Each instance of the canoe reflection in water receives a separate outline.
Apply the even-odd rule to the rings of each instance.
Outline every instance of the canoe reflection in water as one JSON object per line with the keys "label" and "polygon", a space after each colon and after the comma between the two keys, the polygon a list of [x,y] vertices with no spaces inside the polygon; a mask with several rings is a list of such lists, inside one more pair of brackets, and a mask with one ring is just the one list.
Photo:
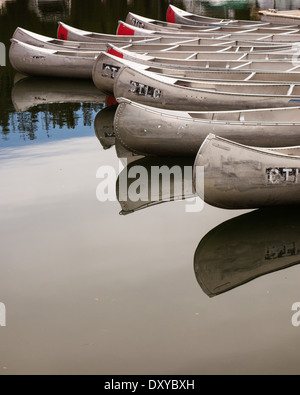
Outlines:
{"label": "canoe reflection in water", "polygon": [[121,215],[126,215],[162,203],[193,198],[199,202],[193,186],[193,173],[194,157],[144,157],[126,149],[115,135],[114,128],[114,118],[118,105],[112,105],[101,110],[97,115],[94,123],[95,133],[101,144],[104,149],[108,149],[115,146],[116,153],[124,168],[119,175],[116,185],[116,195],[121,207]]}
{"label": "canoe reflection in water", "polygon": [[97,89],[91,81],[79,80],[73,81],[75,80],[48,78],[38,78],[30,77],[22,78],[20,74],[15,79],[16,82],[11,92],[12,101],[16,111],[19,112],[27,111],[29,108],[44,104],[61,103],[92,103],[99,104],[106,103],[107,96]]}
{"label": "canoe reflection in water", "polygon": [[120,142],[116,137],[114,126],[114,121],[115,115],[118,105],[113,97],[108,97],[106,102],[108,106],[99,111],[95,118],[94,124],[95,134],[104,150],[107,150],[115,146],[116,155],[124,166],[132,162],[142,158],[143,157],[132,152],[127,150]]}
{"label": "canoe reflection in water", "polygon": [[196,196],[193,186],[193,179],[192,174],[194,158],[162,158],[146,157],[128,164],[120,174],[117,181],[116,186],[117,197],[122,208],[121,215],[125,215],[163,203],[189,199]]}
{"label": "canoe reflection in water", "polygon": [[94,124],[95,133],[98,139],[104,150],[109,149],[115,145],[115,141],[114,122],[115,113],[118,106],[117,104],[106,107],[97,114],[95,119]]}
{"label": "canoe reflection in water", "polygon": [[287,268],[300,263],[300,207],[283,207],[258,210],[235,218],[220,225],[208,233],[201,241],[196,251],[194,259],[194,269],[197,280],[204,292],[211,298],[231,290],[264,275]]}

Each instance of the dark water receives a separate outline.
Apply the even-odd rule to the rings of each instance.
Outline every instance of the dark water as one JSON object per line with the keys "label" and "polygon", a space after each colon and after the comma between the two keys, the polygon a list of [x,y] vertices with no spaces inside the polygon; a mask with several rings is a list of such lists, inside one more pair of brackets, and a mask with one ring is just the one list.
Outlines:
{"label": "dark water", "polygon": [[[253,212],[219,210],[206,205],[201,211],[201,202],[193,200],[147,205],[128,215],[118,215],[124,207],[115,199],[111,202],[100,202],[95,195],[101,181],[96,177],[98,169],[110,166],[115,169],[113,194],[118,192],[117,176],[124,166],[118,157],[124,156],[121,147],[113,145],[111,123],[113,112],[108,106],[108,98],[100,94],[96,102],[86,97],[94,92],[91,83],[31,79],[18,80],[9,64],[0,69],[0,217],[0,326],[4,323],[4,304],[6,308],[6,327],[0,327],[0,374],[239,374],[298,374],[300,359],[298,349],[300,330],[292,325],[292,305],[300,300],[300,248],[299,209],[277,209]],[[0,24],[0,40],[9,46],[9,40],[17,26],[50,36],[55,36],[58,20],[91,31],[114,33],[119,19],[125,19],[128,11],[163,20],[169,1],[150,0],[144,1],[100,0],[44,1],[15,0],[1,3]],[[179,7],[211,16],[256,20],[258,7],[295,8],[300,6],[300,1],[267,1],[262,5],[255,1],[173,1]],[[139,159],[145,167],[154,164],[149,160],[129,157],[130,161]],[[124,211],[136,210],[137,206],[128,201]],[[102,133],[104,147],[98,142],[97,133]],[[42,103],[30,108],[31,99]],[[63,92],[68,92],[68,103]]]}

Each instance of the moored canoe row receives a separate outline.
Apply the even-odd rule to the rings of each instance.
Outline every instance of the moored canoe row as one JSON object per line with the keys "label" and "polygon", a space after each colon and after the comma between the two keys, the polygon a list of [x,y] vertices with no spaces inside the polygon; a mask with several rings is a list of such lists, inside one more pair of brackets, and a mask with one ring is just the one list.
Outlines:
{"label": "moored canoe row", "polygon": [[108,43],[135,52],[147,52],[155,50],[166,51],[194,51],[201,52],[205,51],[218,52],[285,52],[290,51],[294,52],[298,49],[295,45],[283,44],[272,45],[261,42],[219,40],[211,39],[188,38],[183,40],[178,38],[168,38],[148,39],[132,41],[127,36],[113,36],[107,35],[108,38],[93,42],[89,42],[71,41],[56,39],[31,32],[22,28],[17,28],[12,37],[16,40],[42,48],[51,49],[63,49],[67,50],[102,51],[106,51]]}
{"label": "moored canoe row", "polygon": [[[224,208],[253,208],[287,204],[299,204],[300,156],[299,126],[300,122],[300,106],[300,66],[296,44],[300,39],[299,26],[280,26],[273,24],[235,22],[231,21],[204,21],[189,25],[152,20],[130,13],[125,22],[120,21],[117,36],[83,31],[60,23],[57,40],[29,32],[23,29],[17,29],[11,43],[10,60],[15,69],[27,75],[93,79],[99,95],[92,93],[88,100],[103,100],[103,92],[113,92],[120,102],[95,122],[100,123],[107,132],[104,139],[99,133],[99,139],[104,148],[112,147],[115,137],[120,151],[124,148],[132,153],[132,158],[142,155],[196,157],[194,164],[194,189],[207,203]],[[202,183],[197,177],[197,168],[204,170]],[[50,95],[46,101],[55,100]],[[81,98],[75,94],[74,101]],[[19,108],[26,108],[22,102]],[[33,105],[40,104],[34,100]]]}
{"label": "moored canoe row", "polygon": [[[236,128],[236,138],[242,138],[244,132],[249,134],[243,141],[260,143],[273,141],[274,147],[265,148],[246,145],[217,136],[203,132],[204,141],[197,153],[195,162],[193,153],[190,160],[194,163],[191,197],[196,193],[207,203],[220,208],[231,209],[249,209],[286,205],[298,205],[300,201],[299,193],[300,161],[300,145],[279,147],[280,141],[286,144],[290,141],[296,143],[299,139],[297,133],[300,108],[288,109],[284,108],[275,110],[271,109],[258,111],[186,114],[186,119],[175,123],[182,115],[181,113],[166,114],[169,112],[161,112],[159,121],[157,115],[160,110],[142,124],[140,129],[146,126],[148,130],[139,131],[141,141],[145,139],[143,147],[148,147],[149,141],[156,154],[163,144],[166,149],[169,142],[176,149],[182,144],[191,147],[194,141],[196,149],[201,143],[198,135],[193,133],[186,124],[186,130],[182,127],[189,117],[194,117],[204,123],[214,119],[215,125],[210,125],[213,130],[219,121],[221,131],[228,136],[233,135],[231,129],[232,125],[244,125],[245,129]],[[127,114],[128,118],[122,118],[123,109],[119,106],[114,117],[114,129],[106,125],[106,130],[110,130],[110,135],[114,133],[117,143],[121,142],[127,152],[134,152],[131,158],[132,166],[144,167],[144,162],[138,161],[139,155],[146,155],[133,149],[131,143],[136,143],[137,134],[130,139],[123,141],[124,133],[120,134],[119,124],[123,127],[131,118],[131,122],[127,129],[127,133],[133,125],[133,117],[138,114],[133,112]],[[121,183],[117,183],[118,196],[127,196],[127,200],[121,199],[122,213],[127,214],[166,201],[158,196],[157,200],[130,200],[124,191],[120,190]],[[267,124],[264,112],[269,112],[270,125],[269,130],[269,137],[264,135],[264,128]],[[161,160],[145,159],[150,163],[165,164],[166,150]],[[127,104],[133,107],[142,107],[134,103],[122,101],[120,105]],[[171,141],[174,137],[178,126],[178,138],[175,144]],[[175,165],[181,162],[175,155],[173,160],[169,159]],[[183,163],[187,163],[188,156],[183,155]],[[148,138],[152,132],[154,137],[152,143]],[[145,114],[135,119],[140,123]],[[254,129],[259,124],[262,128],[260,134],[258,129]],[[271,129],[275,127],[278,127],[273,136]],[[148,108],[149,113],[157,112],[152,108]],[[169,117],[173,117],[173,129]],[[186,194],[182,195],[179,199],[187,198]],[[294,126],[294,140],[291,135]],[[155,126],[158,126],[157,131],[153,133]],[[254,128],[247,130],[247,125]],[[200,127],[197,132],[202,132]],[[173,155],[177,152],[172,150]],[[287,127],[289,123],[291,130]],[[136,131],[138,126],[134,125]],[[149,123],[149,119],[154,122]]]}
{"label": "moored canoe row", "polygon": [[[150,40],[138,41],[134,43],[127,41],[121,41],[122,37],[116,35],[115,40],[111,39],[110,43],[117,47],[140,53],[151,53],[156,51],[165,52],[183,52],[190,53],[194,52],[201,53],[214,52],[219,53],[228,52],[237,54],[241,53],[240,57],[245,53],[252,53],[261,52],[269,53],[273,56],[284,54],[291,54],[295,53],[296,47],[282,45],[270,46],[246,42],[244,46],[239,43],[231,43],[211,40],[207,40],[201,44],[201,39],[185,40],[174,41],[170,43],[154,43]],[[98,42],[93,43],[87,42],[68,41],[56,39],[34,33],[18,27],[11,38],[40,48],[48,49],[72,51],[85,51],[106,52],[108,41]]]}
{"label": "moored canoe row", "polygon": [[[181,50],[177,51],[153,51],[149,50],[149,56],[130,51],[112,44],[105,44],[106,48],[109,52],[122,58],[141,64],[187,70],[244,70],[251,70],[252,72],[260,70],[272,70],[290,72],[295,71],[299,71],[300,65],[295,64],[294,60],[298,61],[297,54],[288,50],[283,51],[230,53],[231,52],[187,52],[182,50],[188,48],[179,45],[175,47]],[[74,78],[92,78],[92,72],[98,55],[104,51],[86,49],[66,48],[57,44],[51,43],[49,47],[53,49],[47,49],[48,43],[47,38],[43,36],[31,36],[26,32],[27,41],[33,40],[38,46],[12,38],[9,55],[12,66],[20,73],[37,76],[48,76]],[[24,31],[19,30],[15,33],[17,37],[24,33]],[[146,48],[144,43],[142,51]],[[197,47],[193,47],[189,49],[194,49]]]}

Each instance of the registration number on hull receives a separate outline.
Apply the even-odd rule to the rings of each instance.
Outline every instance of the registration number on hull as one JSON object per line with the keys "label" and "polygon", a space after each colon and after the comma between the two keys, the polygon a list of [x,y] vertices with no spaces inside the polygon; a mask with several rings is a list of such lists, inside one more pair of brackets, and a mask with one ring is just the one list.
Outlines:
{"label": "registration number on hull", "polygon": [[110,78],[111,79],[115,79],[120,69],[120,67],[107,64],[104,63],[102,67],[102,77]]}
{"label": "registration number on hull", "polygon": [[267,170],[267,175],[269,184],[297,184],[300,180],[300,168],[270,168],[268,169]]}
{"label": "registration number on hull", "polygon": [[159,99],[160,98],[162,93],[160,89],[149,86],[138,82],[132,81],[130,83],[131,87],[132,88],[128,91],[139,96],[143,96],[148,97],[155,99]]}
{"label": "registration number on hull", "polygon": [[144,23],[143,23],[140,21],[134,18],[132,18],[131,24],[136,27],[144,29],[145,27]]}

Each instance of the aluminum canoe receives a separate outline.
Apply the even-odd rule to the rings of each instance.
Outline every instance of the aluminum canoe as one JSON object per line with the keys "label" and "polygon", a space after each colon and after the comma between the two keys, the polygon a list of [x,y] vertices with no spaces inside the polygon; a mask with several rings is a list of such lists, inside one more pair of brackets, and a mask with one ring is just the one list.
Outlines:
{"label": "aluminum canoe", "polygon": [[279,147],[285,145],[300,145],[300,107],[288,108],[219,112],[215,111],[207,112],[179,111],[165,110],[142,105],[120,97],[114,121],[114,128],[116,136],[127,149],[142,155],[167,156],[195,156],[209,133],[215,133],[224,138],[246,145],[268,147]]}
{"label": "aluminum canoe", "polygon": [[[119,36],[107,35],[103,35],[102,39],[98,41],[88,42],[70,41],[53,38],[38,34],[19,27],[15,31],[12,37],[13,38],[19,41],[42,48],[58,50],[64,49],[66,50],[70,49],[74,51],[74,50],[93,51],[106,51],[106,44],[110,42],[117,46],[128,46],[132,41],[128,40],[124,35],[124,39]],[[165,47],[167,48],[175,44],[171,43],[172,44],[165,45],[161,44],[163,48]],[[147,44],[147,40],[142,40],[143,45]],[[148,40],[152,43],[151,39]],[[279,46],[278,49],[282,49]]]}
{"label": "aluminum canoe", "polygon": [[80,78],[91,79],[94,63],[99,53],[94,51],[87,52],[83,51],[79,52],[65,51],[59,51],[41,48],[12,39],[9,54],[10,64],[20,73],[32,76],[39,76],[73,78]]}
{"label": "aluminum canoe", "polygon": [[206,138],[197,155],[194,168],[194,185],[199,196],[207,203],[216,207],[228,209],[250,209],[277,206],[300,205],[300,147],[298,146],[266,149],[247,146],[211,134]]}
{"label": "aluminum canoe", "polygon": [[162,31],[145,29],[139,28],[135,26],[128,24],[123,21],[118,21],[117,35],[127,35],[140,36],[145,38],[145,35],[157,36],[164,37],[199,38],[207,38],[235,40],[257,41],[274,43],[296,43],[300,41],[300,34],[295,31],[293,34],[288,34],[284,32],[280,33],[276,32],[264,34],[255,33],[251,32],[247,32],[243,30],[238,32],[220,32],[216,31],[206,32],[197,31],[193,32],[170,30],[166,30]]}
{"label": "aluminum canoe", "polygon": [[[124,48],[124,49],[140,53],[150,53],[159,51],[170,52],[184,52],[188,53],[195,52],[228,52],[232,53],[265,52],[277,54],[285,53],[288,54],[295,52],[295,46],[286,46],[282,45],[273,47],[260,45],[254,45],[254,43],[248,43],[244,46],[231,45],[226,42],[210,40],[210,44],[202,45],[197,42],[200,40],[180,40],[169,43],[153,43],[152,40],[134,43],[122,42],[121,36],[117,36],[111,41],[114,46]],[[81,42],[60,40],[38,34],[19,27],[15,31],[12,38],[22,42],[42,48],[55,50],[86,51],[107,51],[107,42]]]}
{"label": "aluminum canoe", "polygon": [[288,56],[292,55],[289,60],[265,60],[235,60],[229,61],[202,59],[197,59],[197,54],[193,54],[196,56],[185,56],[185,54],[178,56],[178,52],[173,53],[163,52],[146,55],[125,50],[125,49],[116,47],[112,44],[108,44],[108,53],[123,59],[129,60],[137,63],[160,66],[171,65],[180,68],[195,70],[203,69],[210,70],[249,70],[256,71],[260,70],[277,72],[282,71],[290,72],[300,70],[300,62],[297,53],[293,55],[289,54]]}
{"label": "aluminum canoe", "polygon": [[300,104],[300,88],[299,84],[280,84],[276,85],[263,83],[259,84],[253,84],[212,81],[208,82],[192,80],[181,79],[160,75],[152,72],[140,70],[136,70],[131,67],[127,66],[120,70],[114,82],[114,95],[116,98],[123,97],[143,104],[172,110],[191,111],[229,110],[280,107],[293,107]]}
{"label": "aluminum canoe", "polygon": [[205,81],[226,81],[251,83],[273,83],[277,84],[282,83],[300,83],[300,73],[296,71],[294,72],[281,72],[259,71],[251,71],[231,70],[226,72],[207,69],[201,70],[190,70],[188,67],[184,69],[177,68],[173,65],[160,66],[153,63],[143,64],[126,60],[108,53],[101,52],[95,62],[92,75],[95,86],[102,91],[112,94],[114,89],[114,82],[120,70],[124,67],[128,66],[134,68],[135,70],[139,69],[152,72],[163,75],[183,79],[189,79]]}
{"label": "aluminum canoe", "polygon": [[[179,41],[196,40],[200,38],[204,40],[216,40],[230,43],[233,45],[240,45],[235,41],[241,41],[241,45],[249,46],[251,42],[256,46],[260,45],[264,46],[277,45],[288,45],[284,42],[287,41],[291,44],[300,41],[298,35],[289,35],[288,38],[283,35],[278,35],[244,34],[203,33],[199,34],[185,33],[181,32],[160,34],[156,31],[144,29],[140,29],[125,23],[126,22],[119,21],[117,31],[117,35],[110,35],[99,33],[86,31],[72,27],[61,22],[59,24],[57,38],[63,40],[92,43],[101,43],[108,42],[125,41],[129,43],[146,42],[158,43],[165,44],[176,43]],[[207,42],[203,45],[208,45],[213,44],[213,42],[207,43]]]}
{"label": "aluminum canoe", "polygon": [[[172,23],[186,25],[203,26],[201,25],[224,26],[234,26],[251,27],[262,26],[277,27],[283,24],[278,23],[276,24],[262,21],[242,20],[222,19],[207,17],[187,12],[173,5],[169,5],[167,12],[167,22]],[[293,27],[299,25],[299,21],[295,21],[289,20],[287,23],[287,27]]]}
{"label": "aluminum canoe", "polygon": [[[229,45],[238,46],[251,46],[249,47],[265,46],[265,49],[270,48],[270,45],[282,46],[287,45],[281,40],[276,44],[269,40],[267,44],[258,40],[255,41],[247,40],[244,35],[241,40],[229,39],[227,35],[205,35],[201,41],[194,35],[186,35],[182,36],[182,34],[166,35],[157,35],[156,32],[148,30],[146,32],[139,29],[135,32],[130,26],[124,23],[124,26],[119,25],[117,36],[85,31],[67,25],[59,21],[58,34],[58,38],[62,41],[66,40],[66,36],[70,41],[79,42],[84,42],[88,45],[111,42],[112,43],[119,42],[136,43],[147,43],[168,44],[185,43],[189,42],[198,45],[222,45],[226,43]],[[60,29],[64,29],[73,33],[65,34],[60,34]],[[137,35],[140,37],[131,37]],[[126,29],[128,30],[127,35],[126,34]],[[143,33],[147,34],[143,37]],[[120,34],[123,37],[119,37]],[[254,38],[258,38],[255,35]]]}
{"label": "aluminum canoe", "polygon": [[241,34],[245,33],[268,34],[280,33],[293,34],[299,34],[299,27],[288,27],[283,25],[271,26],[258,25],[238,26],[229,25],[221,26],[204,26],[186,25],[167,22],[151,19],[129,12],[126,18],[125,22],[130,25],[143,29],[156,31],[164,33],[165,32],[169,33],[173,32],[196,33],[214,32],[229,33],[237,33]]}
{"label": "aluminum canoe", "polygon": [[[58,22],[57,38],[61,40],[75,41],[80,42],[89,42],[93,43],[102,42],[112,42],[116,40],[116,35],[112,35],[106,34],[87,31],[76,28],[68,25],[62,22]],[[132,34],[127,36],[123,34],[122,41],[133,42],[138,41],[149,40],[149,33],[145,33],[144,37],[132,37]]]}

